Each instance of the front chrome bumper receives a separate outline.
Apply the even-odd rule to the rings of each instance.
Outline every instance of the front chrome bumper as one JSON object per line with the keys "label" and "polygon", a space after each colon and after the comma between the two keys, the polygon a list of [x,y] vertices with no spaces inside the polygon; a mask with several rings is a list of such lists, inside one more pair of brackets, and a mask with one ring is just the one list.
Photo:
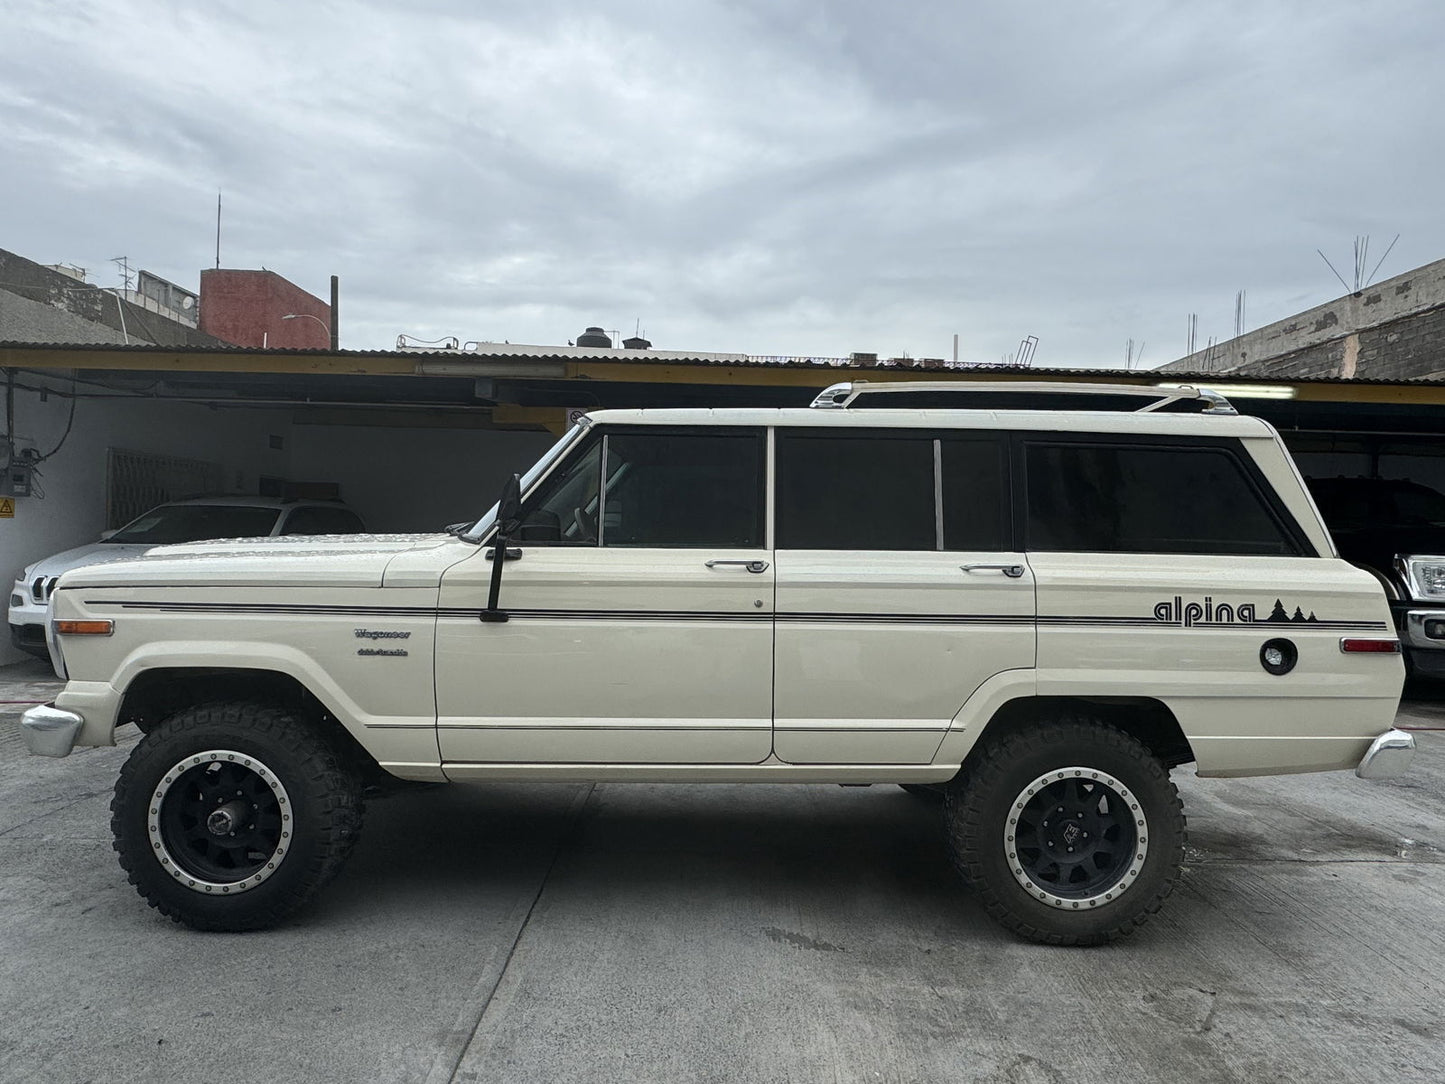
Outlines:
{"label": "front chrome bumper", "polygon": [[1375,780],[1389,778],[1402,774],[1409,768],[1414,756],[1416,745],[1413,735],[1398,729],[1392,729],[1375,739],[1356,769],[1356,775],[1362,779]]}
{"label": "front chrome bumper", "polygon": [[48,704],[30,708],[22,714],[20,724],[28,752],[33,755],[53,757],[65,757],[71,753],[84,720],[80,715]]}
{"label": "front chrome bumper", "polygon": [[1427,634],[1427,630],[1434,631],[1445,624],[1445,609],[1410,609],[1404,615],[1404,621],[1401,629],[1403,642],[1411,648],[1429,650],[1445,650],[1445,636],[1439,635],[1431,636]]}

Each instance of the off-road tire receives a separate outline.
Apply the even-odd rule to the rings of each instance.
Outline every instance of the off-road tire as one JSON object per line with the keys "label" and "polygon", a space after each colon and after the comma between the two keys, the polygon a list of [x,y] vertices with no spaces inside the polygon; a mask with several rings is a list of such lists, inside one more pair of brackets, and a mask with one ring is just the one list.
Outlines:
{"label": "off-road tire", "polygon": [[[945,806],[946,833],[953,864],[996,921],[1027,940],[1054,945],[1097,945],[1133,932],[1157,911],[1178,881],[1186,836],[1182,803],[1165,767],[1140,741],[1092,717],[1071,713],[1018,730],[987,744],[948,788]],[[1066,805],[1079,823],[1107,829],[1094,834],[1098,851],[1084,864],[1070,857],[1062,867],[1050,858],[1062,850],[1063,838],[1047,820]],[[1072,862],[1081,884],[1046,879]],[[1110,831],[1117,835],[1113,845],[1101,841]],[[1108,811],[1096,818],[1093,804]]]}
{"label": "off-road tire", "polygon": [[[158,724],[138,743],[122,767],[111,804],[114,847],[131,884],[150,905],[178,923],[203,931],[243,931],[273,927],[305,904],[338,873],[359,835],[364,814],[360,776],[336,747],[301,718],[279,707],[233,700],[189,707]],[[212,818],[222,829],[231,823],[250,843],[238,844],[217,834],[221,848],[212,848],[204,833],[211,821],[197,820],[215,802]],[[215,862],[234,860],[238,854],[242,861],[229,874]],[[220,803],[233,789],[235,797],[223,810]],[[227,793],[212,799],[210,793],[221,788]]]}

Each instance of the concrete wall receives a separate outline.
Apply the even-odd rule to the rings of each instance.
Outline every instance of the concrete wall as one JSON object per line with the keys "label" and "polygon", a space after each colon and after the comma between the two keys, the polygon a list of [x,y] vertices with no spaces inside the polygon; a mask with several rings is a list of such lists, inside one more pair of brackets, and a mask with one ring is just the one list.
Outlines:
{"label": "concrete wall", "polygon": [[[6,599],[14,573],[27,563],[96,539],[106,526],[106,466],[109,447],[219,462],[225,469],[225,490],[233,493],[257,492],[260,474],[286,477],[290,466],[287,452],[270,449],[270,435],[290,433],[288,413],[274,410],[216,410],[203,406],[138,399],[81,399],[76,404],[74,423],[59,452],[41,464],[39,482],[46,496],[15,498],[15,518],[0,520],[0,576],[5,578]],[[35,446],[43,453],[51,452],[65,430],[71,401],[56,394],[43,401],[37,392],[16,389],[14,409],[18,446]],[[21,383],[68,391],[70,381],[22,374]],[[9,645],[8,631],[0,647],[0,664],[21,658]]]}
{"label": "concrete wall", "polygon": [[114,292],[96,287],[0,248],[0,341],[43,343],[137,343],[170,346],[222,345],[218,340],[198,330],[118,297]]}
{"label": "concrete wall", "polygon": [[1348,295],[1166,365],[1161,370],[1277,376],[1281,379],[1319,377],[1379,379],[1445,378],[1445,259],[1399,275],[1356,294]]}
{"label": "concrete wall", "polygon": [[476,518],[493,503],[508,473],[523,473],[557,438],[545,433],[425,428],[363,427],[296,424],[291,431],[291,477],[297,481],[339,481],[343,499],[363,517],[369,529],[379,532],[435,531],[450,523]]}
{"label": "concrete wall", "polygon": [[[256,493],[261,475],[299,481],[339,483],[342,497],[378,532],[432,531],[452,522],[476,517],[490,506],[508,473],[523,471],[556,440],[550,434],[440,428],[298,424],[287,409],[216,409],[201,405],[130,398],[82,398],[77,401],[74,423],[58,453],[41,465],[40,485],[46,496],[15,499],[16,517],[0,520],[0,577],[5,577],[6,596],[14,573],[30,562],[96,539],[106,526],[107,452],[114,448],[204,460],[224,466],[225,492]],[[18,446],[51,452],[65,431],[71,401],[59,394],[42,395],[17,387],[14,408]],[[20,384],[68,393],[69,379],[21,374]],[[24,658],[9,646],[8,634],[0,638],[0,665]],[[81,385],[82,392],[99,393],[102,389]],[[272,448],[272,437],[280,437],[281,449]]]}
{"label": "concrete wall", "polygon": [[[275,273],[263,270],[211,269],[201,271],[199,327],[205,332],[234,345],[254,347],[327,349],[330,345],[330,305]],[[289,314],[302,314],[300,318],[288,320],[282,318]]]}

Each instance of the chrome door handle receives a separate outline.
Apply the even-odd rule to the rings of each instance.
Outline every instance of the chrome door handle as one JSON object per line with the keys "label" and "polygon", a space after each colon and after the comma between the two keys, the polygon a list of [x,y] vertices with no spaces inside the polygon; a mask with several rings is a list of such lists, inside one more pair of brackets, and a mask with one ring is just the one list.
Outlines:
{"label": "chrome door handle", "polygon": [[767,570],[769,566],[768,562],[763,560],[709,560],[704,563],[707,568],[712,568],[724,566],[742,566],[750,573],[759,574]]}
{"label": "chrome door handle", "polygon": [[1002,572],[1006,577],[1015,579],[1020,578],[1024,575],[1024,567],[1019,564],[970,564],[960,566],[962,571],[969,572],[984,570],[993,570]]}

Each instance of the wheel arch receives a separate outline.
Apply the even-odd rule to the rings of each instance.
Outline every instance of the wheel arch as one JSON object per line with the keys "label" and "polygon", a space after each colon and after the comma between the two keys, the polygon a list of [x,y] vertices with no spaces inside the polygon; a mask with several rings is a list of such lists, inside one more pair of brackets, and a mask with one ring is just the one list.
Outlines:
{"label": "wheel arch", "polygon": [[194,666],[190,667],[160,667],[139,671],[125,689],[117,716],[117,724],[134,722],[144,734],[166,718],[186,708],[205,703],[224,701],[245,701],[283,708],[303,719],[325,737],[355,765],[375,768],[376,762],[337,715],[298,678],[282,671],[259,668]]}
{"label": "wheel arch", "polygon": [[1163,701],[1147,696],[1052,696],[1032,695],[1015,697],[1002,703],[975,732],[962,761],[964,767],[979,755],[986,742],[996,741],[1041,722],[1069,715],[1088,715],[1117,728],[1144,744],[1167,769],[1193,761],[1195,757],[1188,739],[1174,714]]}

